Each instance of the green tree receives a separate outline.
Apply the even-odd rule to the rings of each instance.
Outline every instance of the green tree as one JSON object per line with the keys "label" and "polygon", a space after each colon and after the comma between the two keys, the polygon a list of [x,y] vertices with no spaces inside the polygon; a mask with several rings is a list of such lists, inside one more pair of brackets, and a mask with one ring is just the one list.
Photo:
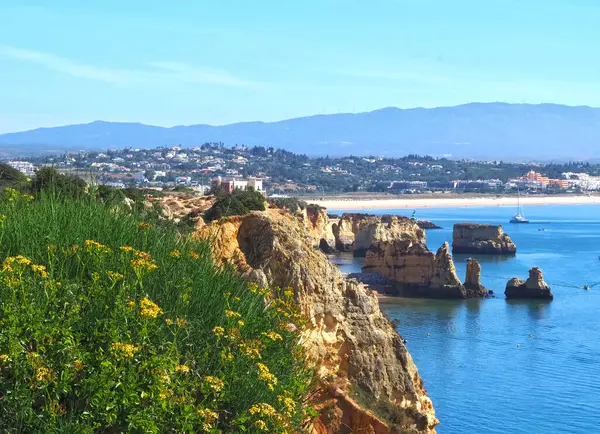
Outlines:
{"label": "green tree", "polygon": [[252,211],[263,211],[265,208],[265,197],[260,193],[250,188],[246,190],[234,190],[231,194],[221,195],[209,210],[205,214],[205,221],[209,222],[223,217],[235,215],[244,215]]}

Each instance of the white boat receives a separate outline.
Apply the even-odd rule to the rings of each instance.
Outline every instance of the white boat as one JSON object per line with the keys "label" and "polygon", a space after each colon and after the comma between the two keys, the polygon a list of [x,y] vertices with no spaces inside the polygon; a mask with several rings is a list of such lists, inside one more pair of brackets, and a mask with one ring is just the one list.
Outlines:
{"label": "white boat", "polygon": [[520,192],[518,189],[518,204],[517,213],[513,215],[514,216],[510,219],[510,223],[529,223],[529,220],[523,215],[522,210],[520,204]]}

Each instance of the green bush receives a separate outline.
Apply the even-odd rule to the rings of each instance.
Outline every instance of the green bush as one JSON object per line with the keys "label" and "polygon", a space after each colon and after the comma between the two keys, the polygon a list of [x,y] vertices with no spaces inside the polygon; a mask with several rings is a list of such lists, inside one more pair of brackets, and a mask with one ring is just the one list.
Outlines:
{"label": "green bush", "polygon": [[0,163],[0,189],[6,187],[19,188],[26,184],[26,178],[21,172],[5,163]]}
{"label": "green bush", "polygon": [[0,428],[6,433],[99,433],[296,432],[306,418],[303,406],[313,376],[306,366],[296,330],[288,324],[301,322],[289,291],[277,291],[267,309],[265,301],[267,291],[247,284],[228,269],[214,266],[208,245],[179,237],[172,228],[157,228],[88,197],[72,198],[43,193],[36,199],[8,189],[0,201],[0,349]]}
{"label": "green bush", "polygon": [[229,194],[223,194],[219,196],[216,201],[210,209],[205,212],[205,220],[209,222],[223,217],[235,215],[244,215],[252,211],[263,211],[265,208],[265,198],[261,193],[252,189],[242,190],[237,189]]}
{"label": "green bush", "polygon": [[306,209],[309,205],[304,201],[294,197],[289,197],[287,198],[273,198],[269,200],[269,203],[278,208],[287,210],[291,212],[295,212],[300,211]]}
{"label": "green bush", "polygon": [[36,194],[42,191],[51,189],[59,195],[74,196],[83,196],[85,193],[87,184],[83,179],[72,176],[61,174],[54,168],[46,167],[37,170],[36,175],[33,179],[29,187],[31,193]]}

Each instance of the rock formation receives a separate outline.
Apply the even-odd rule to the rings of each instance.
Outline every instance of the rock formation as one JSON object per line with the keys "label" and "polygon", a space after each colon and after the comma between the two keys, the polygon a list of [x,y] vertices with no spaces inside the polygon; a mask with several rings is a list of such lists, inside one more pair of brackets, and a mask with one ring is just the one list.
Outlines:
{"label": "rock formation", "polygon": [[318,247],[325,253],[333,253],[336,249],[336,243],[333,228],[334,223],[329,219],[326,209],[315,205],[310,205],[299,212],[300,215],[311,237],[313,246]]}
{"label": "rock formation", "polygon": [[364,257],[368,249],[373,245],[379,242],[400,239],[408,239],[423,243],[425,242],[425,232],[420,228],[411,220],[405,217],[388,215],[379,216],[364,214],[343,214],[339,221],[332,226],[336,241],[336,246],[340,251],[353,252],[354,256],[360,257]]}
{"label": "rock formation", "polygon": [[505,293],[506,298],[530,298],[553,299],[553,295],[549,286],[543,279],[543,272],[537,267],[535,267],[530,270],[528,279],[524,281],[515,277],[509,280],[506,286]]}
{"label": "rock formation", "polygon": [[422,229],[442,229],[442,227],[430,221],[424,220],[416,220],[416,224]]}
{"label": "rock formation", "polygon": [[[375,295],[358,284],[344,280],[338,269],[320,252],[310,245],[307,227],[284,211],[271,209],[264,212],[254,212],[242,217],[231,217],[202,228],[196,235],[210,240],[217,261],[232,263],[248,277],[271,286],[292,287],[295,292],[295,300],[308,322],[302,334],[301,342],[311,360],[317,364],[321,379],[336,378],[335,385],[324,380],[319,406],[322,416],[315,422],[314,431],[321,433],[346,433],[353,432],[388,433],[397,432],[434,433],[438,421],[411,357],[397,332],[381,312]],[[366,408],[351,398],[351,390],[361,389],[372,402],[382,400],[394,403],[407,415],[402,427],[389,427]]]}
{"label": "rock formation", "polygon": [[456,223],[453,229],[453,236],[452,249],[453,253],[460,253],[499,254],[515,254],[517,249],[515,245],[508,235],[504,233],[502,226],[498,225],[493,225],[469,223]]}
{"label": "rock formation", "polygon": [[449,251],[448,243],[444,243],[438,250],[436,254],[428,250],[424,243],[403,239],[397,240],[380,242],[374,245],[368,250],[363,268],[363,272],[378,273],[394,282],[392,294],[401,296],[435,298],[457,298],[482,297],[488,293],[474,278],[470,283],[471,289],[466,289],[457,276],[455,267]]}
{"label": "rock formation", "polygon": [[481,268],[480,264],[473,258],[469,258],[467,262],[466,273],[464,285],[465,289],[467,292],[467,297],[479,297],[484,296],[489,293],[486,288],[480,283]]}

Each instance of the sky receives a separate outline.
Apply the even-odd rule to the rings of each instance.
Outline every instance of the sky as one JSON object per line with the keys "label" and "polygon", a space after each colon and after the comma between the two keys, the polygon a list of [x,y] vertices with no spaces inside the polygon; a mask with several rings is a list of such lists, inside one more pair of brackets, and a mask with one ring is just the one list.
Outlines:
{"label": "sky", "polygon": [[272,121],[317,114],[368,111],[391,106],[404,108],[447,106],[473,102],[553,103],[600,106],[600,29],[600,3],[596,0],[310,0],[297,1],[197,0],[104,0],[96,2],[76,0],[0,0],[0,133],[101,120],[135,122],[165,126],[199,124],[219,125],[243,121]]}

